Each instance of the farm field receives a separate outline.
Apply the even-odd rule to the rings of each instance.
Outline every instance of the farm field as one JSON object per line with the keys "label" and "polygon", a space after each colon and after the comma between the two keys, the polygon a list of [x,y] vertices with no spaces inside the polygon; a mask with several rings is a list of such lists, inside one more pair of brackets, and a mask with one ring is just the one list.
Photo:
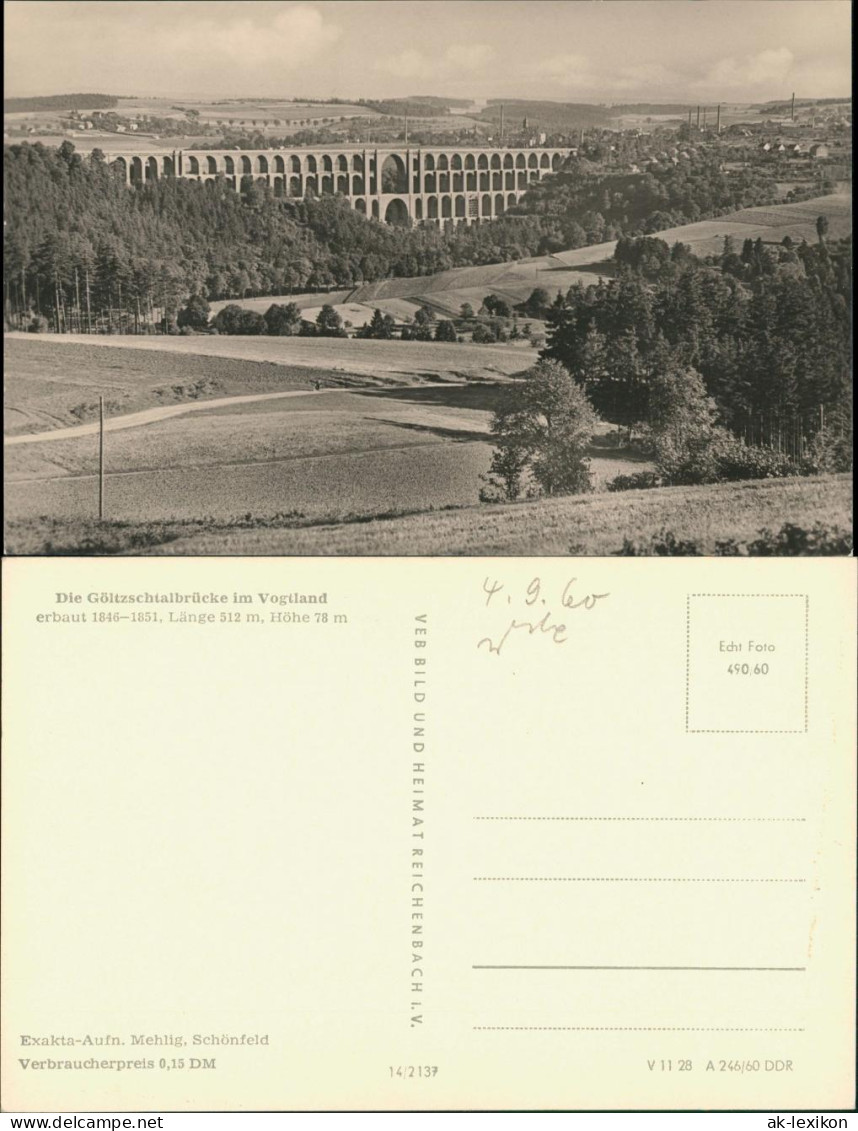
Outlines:
{"label": "farm field", "polygon": [[[285,512],[318,521],[375,515],[395,510],[422,510],[431,506],[462,505],[476,501],[479,475],[488,467],[488,447],[484,444],[457,445],[454,454],[451,444],[402,442],[394,449],[392,435],[387,447],[335,455],[196,468],[133,472],[107,476],[107,507],[111,518],[136,522],[156,520],[209,518],[228,522],[250,514],[264,521]],[[97,478],[92,476],[22,484],[13,482],[7,485],[7,519],[44,517],[92,517],[97,495]]]}
{"label": "farm field", "polygon": [[6,335],[5,435],[14,435],[79,424],[97,416],[99,394],[104,394],[108,416],[131,412],[158,405],[233,395],[307,388],[317,379],[324,385],[386,385],[508,377],[524,370],[536,361],[536,353],[527,347],[328,339],[207,336],[188,337],[79,335],[45,336],[12,333]]}
{"label": "farm field", "polygon": [[[110,110],[97,111],[133,118],[139,115],[156,118],[172,118],[178,121],[185,121],[185,110],[196,110],[201,121],[208,124],[222,122],[227,125],[252,127],[255,118],[257,128],[264,128],[264,122],[270,132],[285,128],[296,122],[317,122],[322,119],[386,117],[374,109],[354,103],[325,103],[293,102],[279,99],[257,100],[224,99],[216,101],[178,96],[174,98],[166,97],[120,97],[117,105]],[[53,108],[24,111],[4,111],[4,121],[11,125],[32,125],[39,127],[55,123],[68,116],[68,112]],[[81,112],[84,116],[93,109],[82,108]]]}
{"label": "farm field", "polygon": [[288,367],[295,365],[347,375],[370,377],[392,381],[409,381],[433,378],[455,380],[490,378],[513,375],[533,364],[537,357],[529,348],[519,345],[480,346],[460,343],[384,342],[328,338],[199,336],[81,335],[62,335],[62,345],[81,343],[100,348],[112,348],[228,358],[240,361],[261,361]]}
{"label": "farm field", "polygon": [[[294,129],[296,125],[312,126],[324,123],[334,130],[343,125],[342,119],[363,118],[377,119],[381,125],[391,120],[390,116],[367,105],[345,101],[341,102],[322,103],[276,99],[245,100],[237,99],[209,100],[177,97],[172,99],[161,98],[139,99],[121,98],[116,112],[131,116],[138,114],[183,119],[183,112],[174,107],[198,111],[201,121],[210,124],[222,123],[232,128],[244,126],[255,131],[277,135]],[[419,118],[421,128],[450,128],[450,118],[443,115]],[[458,124],[467,126],[479,122],[463,114],[453,120]]]}
{"label": "farm field", "polygon": [[324,304],[335,305],[341,311],[348,302],[355,288],[334,291],[289,295],[252,297],[241,299],[214,300],[210,304],[212,316],[225,306],[234,304],[263,314],[272,303],[284,304],[293,303],[303,311],[311,308],[317,310]]}
{"label": "farm field", "polygon": [[192,136],[159,137],[143,132],[131,134],[119,134],[110,131],[90,130],[62,130],[58,127],[49,127],[49,132],[44,132],[40,129],[32,135],[11,135],[5,144],[39,143],[45,146],[58,147],[66,140],[72,141],[77,152],[87,156],[95,148],[101,149],[108,159],[118,156],[138,154],[161,155],[170,154],[179,149],[200,149],[211,143],[212,138]]}
{"label": "farm field", "polygon": [[254,118],[258,128],[267,123],[267,129],[274,131],[293,122],[345,117],[370,117],[379,116],[376,111],[355,103],[323,103],[297,102],[275,99],[252,100],[226,99],[216,101],[179,97],[172,99],[163,98],[143,99],[121,98],[116,112],[128,115],[145,114],[152,116],[183,118],[183,112],[173,107],[196,110],[203,121],[209,123],[221,121],[227,124],[252,126]]}
{"label": "farm field", "polygon": [[[723,238],[729,234],[740,245],[745,238],[760,239],[766,242],[780,242],[787,234],[796,243],[806,240],[813,244],[817,241],[816,220],[821,214],[829,219],[828,238],[834,240],[848,236],[852,230],[852,198],[850,192],[842,192],[812,199],[808,201],[745,209],[727,216],[695,223],[655,233],[656,237],[665,240],[670,244],[680,241],[689,245],[694,253],[700,257],[720,253],[723,249]],[[559,253],[565,258],[568,253]]]}
{"label": "farm field", "polygon": [[[566,276],[575,273],[565,256],[575,256],[574,267],[587,266],[612,258],[616,242],[609,242],[570,252],[483,266],[454,268],[431,276],[391,279],[362,285],[352,292],[349,300],[371,304],[379,299],[400,298],[434,298],[448,292],[485,294],[489,291],[520,301],[527,297],[535,286],[567,289],[571,282]],[[590,281],[596,282],[598,273],[590,275]]]}
{"label": "farm field", "polygon": [[247,517],[227,525],[211,521],[100,524],[86,519],[12,520],[7,533],[7,553],[78,553],[300,555],[606,555],[619,552],[625,538],[644,541],[669,529],[677,538],[694,539],[709,552],[717,539],[750,539],[766,528],[777,532],[788,521],[808,528],[817,522],[851,528],[851,479],[846,474],[805,479],[788,479],[590,495],[507,505],[477,506],[340,523],[314,523],[284,512],[268,522]]}
{"label": "farm field", "polygon": [[[199,124],[207,128],[218,126],[231,133],[244,132],[279,138],[293,134],[298,130],[323,127],[335,134],[345,134],[354,129],[353,119],[374,120],[378,128],[393,129],[397,119],[366,105],[348,102],[327,103],[295,102],[278,99],[247,100],[229,99],[216,101],[178,96],[174,97],[121,97],[111,112],[126,118],[146,117],[179,121],[187,132],[171,137],[158,137],[142,132],[132,134],[81,128],[73,129],[66,126],[67,112],[54,109],[4,112],[4,124],[13,141],[38,141],[43,144],[57,146],[70,137],[84,154],[96,145],[112,156],[143,151],[156,154],[167,153],[174,149],[204,148],[217,139],[208,136],[194,137],[192,124],[186,121],[185,110],[197,111]],[[447,132],[451,127],[450,116],[420,118],[420,129],[433,132]],[[458,113],[451,124],[465,128],[485,123]],[[35,131],[32,136],[25,133],[30,127]]]}

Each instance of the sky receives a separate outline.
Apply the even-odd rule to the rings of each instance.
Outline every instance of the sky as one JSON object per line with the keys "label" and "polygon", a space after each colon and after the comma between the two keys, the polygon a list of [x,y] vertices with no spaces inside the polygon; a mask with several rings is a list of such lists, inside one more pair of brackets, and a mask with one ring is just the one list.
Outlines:
{"label": "sky", "polygon": [[848,0],[312,0],[295,3],[284,0],[6,0],[5,11],[5,95],[10,96],[86,92],[140,96],[376,98],[431,94],[480,100],[507,97],[585,102],[668,101],[764,101],[789,97],[846,97],[851,89],[851,9]]}

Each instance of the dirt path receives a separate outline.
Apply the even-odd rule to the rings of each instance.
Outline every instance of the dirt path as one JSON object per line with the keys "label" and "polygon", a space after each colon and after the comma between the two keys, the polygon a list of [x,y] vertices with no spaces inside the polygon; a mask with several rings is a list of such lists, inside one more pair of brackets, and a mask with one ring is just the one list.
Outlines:
{"label": "dirt path", "polygon": [[[255,402],[301,396],[314,396],[332,392],[342,393],[343,389],[338,387],[318,390],[294,390],[260,394],[248,394],[190,402],[174,405],[156,407],[106,419],[104,423],[105,432],[142,426],[192,412]],[[4,446],[10,446],[70,439],[97,434],[99,427],[98,421],[32,434],[23,434],[4,438]]]}
{"label": "dirt path", "polygon": [[[249,403],[296,397],[317,396],[333,393],[349,393],[370,394],[373,390],[365,388],[354,388],[330,387],[316,390],[301,389],[261,394],[244,394],[152,408],[109,418],[104,421],[104,431],[108,432],[143,426],[193,412],[233,406]],[[21,434],[4,438],[4,446],[39,443],[78,438],[97,434],[99,429],[98,421],[31,434]],[[445,382],[426,383],[414,387],[425,388],[450,388],[450,384]]]}

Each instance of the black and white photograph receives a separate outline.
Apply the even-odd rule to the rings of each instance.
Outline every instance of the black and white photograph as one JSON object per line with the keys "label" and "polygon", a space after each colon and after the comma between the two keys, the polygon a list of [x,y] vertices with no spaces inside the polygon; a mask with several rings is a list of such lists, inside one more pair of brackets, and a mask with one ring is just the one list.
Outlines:
{"label": "black and white photograph", "polygon": [[10,2],[5,5],[4,266],[6,550],[7,554],[649,556],[849,555],[852,551],[849,486],[851,463],[851,6],[843,0],[557,0],[319,0],[315,2]]}

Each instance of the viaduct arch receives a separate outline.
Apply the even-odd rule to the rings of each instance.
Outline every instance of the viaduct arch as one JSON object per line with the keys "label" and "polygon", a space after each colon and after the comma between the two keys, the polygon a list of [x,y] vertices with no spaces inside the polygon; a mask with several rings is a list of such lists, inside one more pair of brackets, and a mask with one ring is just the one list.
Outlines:
{"label": "viaduct arch", "polygon": [[176,177],[210,183],[220,180],[238,192],[245,192],[253,183],[267,186],[275,195],[294,199],[341,194],[357,212],[399,226],[421,225],[448,226],[497,218],[514,205],[533,183],[560,169],[572,150],[564,148],[395,147],[391,146],[239,151],[178,150],[168,154],[124,154],[106,158],[126,184],[139,184],[165,177]]}

